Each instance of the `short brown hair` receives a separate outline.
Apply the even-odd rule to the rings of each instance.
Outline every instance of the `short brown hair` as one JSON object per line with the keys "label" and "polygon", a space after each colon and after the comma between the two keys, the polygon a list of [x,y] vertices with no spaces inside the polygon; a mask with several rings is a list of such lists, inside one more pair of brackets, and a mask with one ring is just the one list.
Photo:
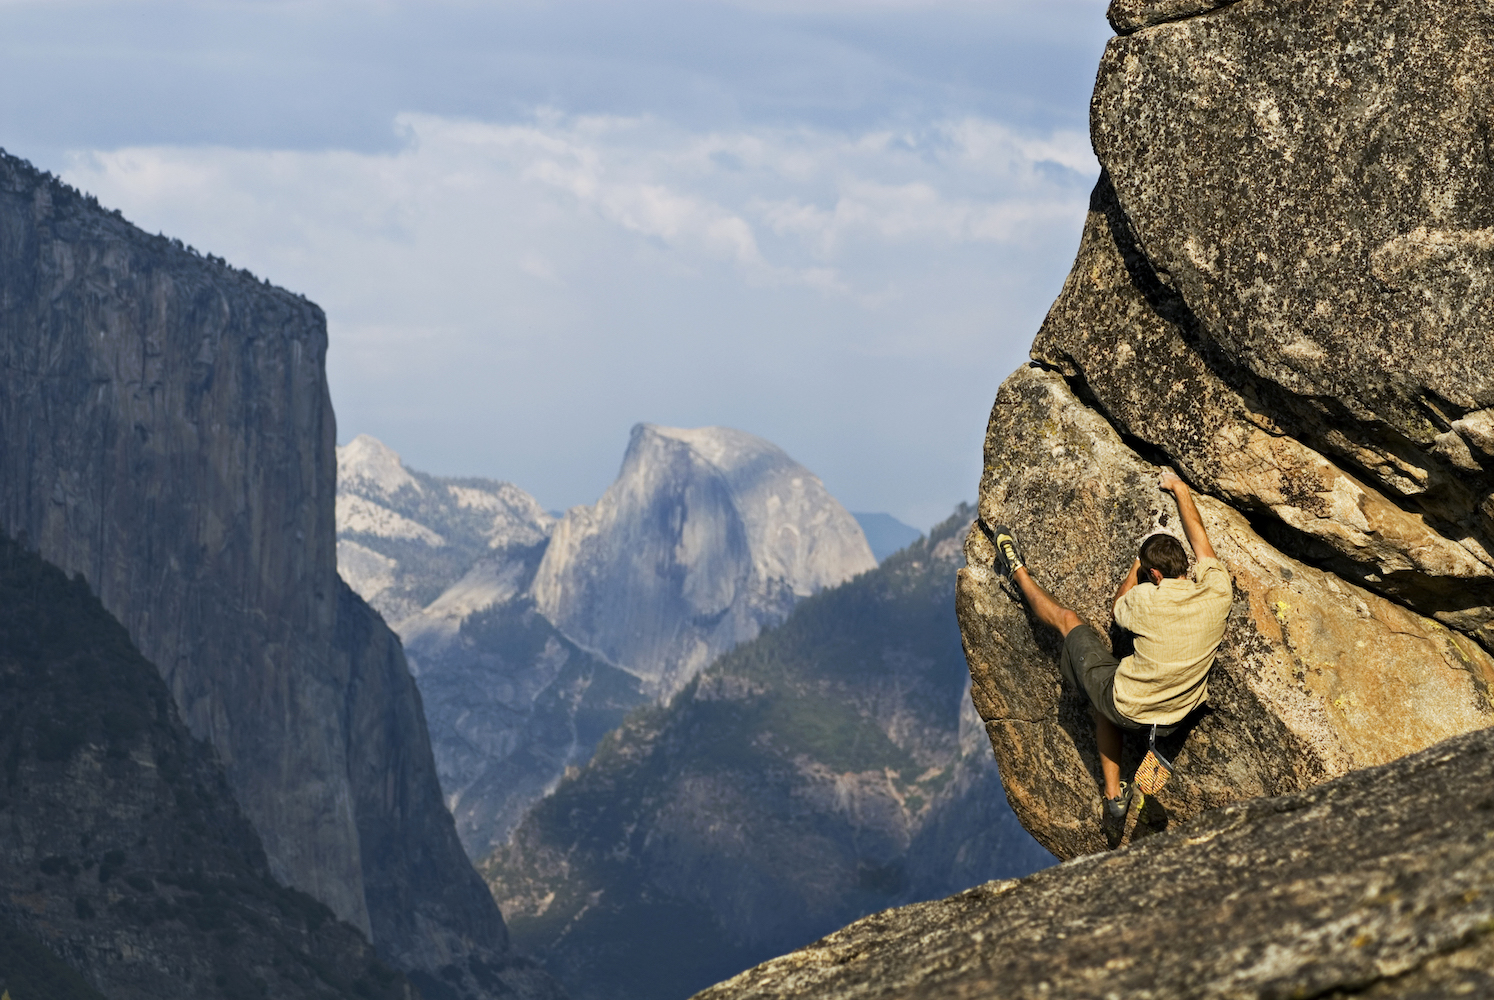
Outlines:
{"label": "short brown hair", "polygon": [[1141,577],[1143,581],[1150,581],[1152,569],[1157,569],[1164,579],[1180,578],[1187,575],[1189,562],[1188,557],[1181,543],[1173,535],[1165,533],[1155,533],[1144,540],[1140,547]]}

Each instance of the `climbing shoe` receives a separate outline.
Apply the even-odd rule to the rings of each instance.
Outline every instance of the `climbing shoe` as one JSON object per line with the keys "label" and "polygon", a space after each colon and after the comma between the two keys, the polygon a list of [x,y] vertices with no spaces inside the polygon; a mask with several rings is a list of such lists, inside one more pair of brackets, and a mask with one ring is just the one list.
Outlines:
{"label": "climbing shoe", "polygon": [[1006,577],[1010,578],[1018,568],[1022,568],[1026,565],[1016,546],[1015,540],[1010,529],[1005,526],[998,525],[994,529],[991,539],[996,549],[997,555],[996,566]]}
{"label": "climbing shoe", "polygon": [[1105,798],[1104,803],[1106,818],[1114,823],[1124,823],[1132,798],[1136,791],[1135,787],[1132,783],[1121,781],[1121,794],[1113,798]]}

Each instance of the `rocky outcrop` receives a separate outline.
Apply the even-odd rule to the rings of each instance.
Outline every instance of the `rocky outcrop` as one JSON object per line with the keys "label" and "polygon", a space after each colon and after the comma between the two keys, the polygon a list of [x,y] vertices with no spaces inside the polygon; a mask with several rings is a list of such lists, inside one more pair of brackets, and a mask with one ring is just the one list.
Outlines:
{"label": "rocky outcrop", "polygon": [[[1180,771],[1132,837],[1243,797],[1291,792],[1494,722],[1494,452],[1485,448],[1494,400],[1494,348],[1488,338],[1494,177],[1484,144],[1493,52],[1488,18],[1475,3],[1128,4],[1115,2],[1110,17],[1128,33],[1106,47],[1092,104],[1094,144],[1102,166],[1076,264],[1033,345],[1035,363],[1001,387],[988,431],[979,511],[987,522],[1013,525],[1036,577],[1103,631],[1110,623],[1109,598],[1146,532],[1179,531],[1171,499],[1155,490],[1157,468],[1171,464],[1195,487],[1210,533],[1234,576],[1236,598],[1205,710],[1171,743]],[[983,533],[970,534],[958,603],[976,700],[998,754],[1012,805],[1041,842],[1064,858],[1103,849],[1092,728],[1075,693],[1059,688],[1056,645],[991,569],[993,552]]]}
{"label": "rocky outcrop", "polygon": [[1085,857],[1018,881],[992,882],[946,900],[880,913],[699,994],[699,1000],[837,1000],[914,997],[930,1000],[977,997],[1228,997],[1416,998],[1494,995],[1494,793],[1494,732],[1486,730],[1447,741],[1408,759],[1336,780],[1312,791],[1228,806],[1167,834],[1119,852]]}
{"label": "rocky outcrop", "polygon": [[334,525],[334,422],[325,380],[326,324],[316,306],[161,237],[150,237],[68,187],[13,158],[0,158],[0,525],[69,573],[81,573],[166,681],[189,729],[217,749],[237,800],[260,835],[274,876],[323,902],[416,976],[451,968],[455,988],[486,995],[466,962],[501,963],[505,947],[501,919],[463,856],[441,799],[416,691],[396,641],[371,609],[343,588],[336,573]]}
{"label": "rocky outcrop", "polygon": [[627,711],[651,699],[665,699],[709,660],[783,618],[798,599],[876,565],[860,527],[810,473],[768,442],[725,427],[683,430],[639,425],[617,480],[596,507],[572,509],[558,524],[516,486],[485,480],[447,480],[406,469],[392,450],[364,435],[339,451],[338,523],[340,567],[350,583],[396,622],[423,695],[441,784],[466,850],[479,859],[503,843],[528,808],[554,787],[568,767],[582,765]]}
{"label": "rocky outcrop", "polygon": [[259,839],[237,807],[212,748],[189,735],[162,680],[78,577],[72,580],[7,538],[0,537],[0,834],[0,987],[16,998],[107,996],[116,1000],[229,1000],[243,997],[414,1000],[408,981],[380,961],[357,929],[336,920],[322,903],[272,880]]}
{"label": "rocky outcrop", "polygon": [[576,998],[674,998],[889,904],[940,896],[999,874],[1024,874],[1052,861],[1019,827],[1001,794],[994,759],[968,695],[967,678],[950,604],[967,509],[867,574],[799,603],[786,621],[720,658],[664,708],[635,714],[600,746],[595,757],[529,813],[512,838],[483,866],[520,948],[537,954]]}
{"label": "rocky outcrop", "polygon": [[717,656],[785,616],[795,601],[877,565],[859,526],[814,475],[767,441],[729,428],[674,429],[642,424],[635,427],[617,480],[593,508],[572,508],[557,526],[531,589],[538,609],[573,641],[641,678],[648,693],[662,698],[676,692]]}
{"label": "rocky outcrop", "polygon": [[[1494,683],[1494,659],[1473,640],[1269,545],[1242,514],[1210,496],[1197,499],[1213,544],[1233,575],[1236,596],[1211,681],[1209,708],[1165,744],[1179,767],[1159,802],[1178,819],[1242,798],[1295,791],[1357,767],[1386,762],[1441,739],[1494,723],[1488,692]],[[1130,450],[1110,424],[1077,400],[1061,375],[1034,367],[1016,372],[1002,388],[989,430],[993,459],[983,500],[992,523],[1009,522],[1027,547],[1030,571],[1087,621],[1110,624],[1110,599],[1140,540],[1155,530],[1176,530],[1176,507],[1156,488],[1157,469]],[[959,606],[976,703],[1002,763],[1008,795],[1023,822],[1050,849],[1064,858],[1103,849],[1093,727],[1079,693],[1059,687],[1057,633],[1029,621],[1023,602],[992,570],[989,543],[979,532],[966,545],[981,562],[962,571]],[[1138,763],[1145,741],[1129,739],[1123,772]]]}

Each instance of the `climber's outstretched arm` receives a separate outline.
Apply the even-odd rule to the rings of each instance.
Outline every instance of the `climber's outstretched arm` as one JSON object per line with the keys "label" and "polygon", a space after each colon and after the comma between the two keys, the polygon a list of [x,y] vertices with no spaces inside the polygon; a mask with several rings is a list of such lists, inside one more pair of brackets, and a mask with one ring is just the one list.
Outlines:
{"label": "climber's outstretched arm", "polygon": [[1138,575],[1141,565],[1139,556],[1133,562],[1130,568],[1119,584],[1112,601],[1112,610],[1118,604],[1122,597],[1138,584],[1139,580]]}
{"label": "climber's outstretched arm", "polygon": [[1161,471],[1160,488],[1173,494],[1177,503],[1185,534],[1196,559],[1218,558],[1212,547],[1188,486],[1170,467]]}

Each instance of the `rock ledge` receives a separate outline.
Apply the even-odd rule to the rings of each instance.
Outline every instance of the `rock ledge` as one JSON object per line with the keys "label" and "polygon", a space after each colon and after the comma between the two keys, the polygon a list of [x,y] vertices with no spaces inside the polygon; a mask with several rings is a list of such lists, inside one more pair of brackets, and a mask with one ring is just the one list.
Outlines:
{"label": "rock ledge", "polygon": [[1116,852],[1083,857],[1018,881],[993,882],[945,900],[885,911],[698,994],[698,1000],[792,998],[803,1000],[870,1000],[874,998],[1061,997],[1424,997],[1494,993],[1494,730],[1461,736],[1387,766],[1359,771],[1308,792],[1228,806],[1168,834]]}

